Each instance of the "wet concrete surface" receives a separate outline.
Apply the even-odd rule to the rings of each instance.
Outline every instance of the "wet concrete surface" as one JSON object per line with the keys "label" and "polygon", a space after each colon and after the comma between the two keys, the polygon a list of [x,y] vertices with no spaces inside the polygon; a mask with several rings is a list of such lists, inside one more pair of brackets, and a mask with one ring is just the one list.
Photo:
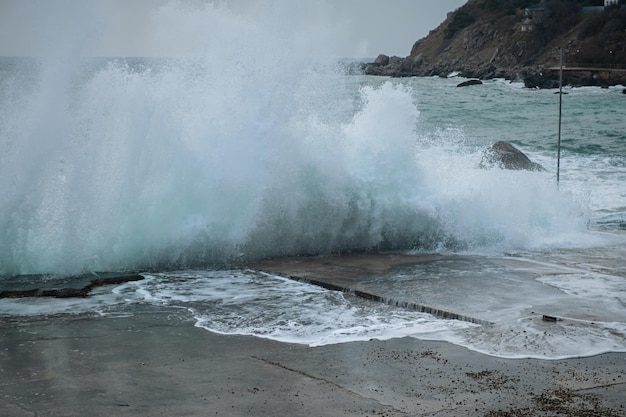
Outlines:
{"label": "wet concrete surface", "polygon": [[[363,254],[283,259],[253,264],[251,268],[319,285],[329,289],[347,291],[378,301],[414,309],[446,318],[451,318],[481,324],[495,323],[519,318],[520,305],[530,306],[524,314],[540,317],[544,315],[565,318],[605,321],[626,321],[626,309],[618,318],[614,309],[606,311],[599,306],[589,306],[588,301],[570,295],[550,285],[546,285],[536,278],[555,276],[570,276],[593,273],[582,260],[582,255],[577,257],[582,265],[572,265],[512,256],[500,257],[388,253],[390,254]],[[619,274],[619,270],[604,268],[605,273],[610,274],[615,271]]]}
{"label": "wet concrete surface", "polygon": [[[586,415],[625,416],[626,355],[614,353],[587,358],[554,361],[501,359],[476,353],[448,343],[423,341],[411,338],[348,343],[313,347],[281,343],[253,337],[217,335],[195,327],[187,317],[144,305],[127,317],[68,316],[32,319],[4,320],[0,326],[0,416],[154,416],[158,415],[221,416],[405,416]],[[598,410],[604,414],[589,414],[589,410]]]}
{"label": "wet concrete surface", "polygon": [[[408,337],[383,341],[375,340],[311,347],[252,337],[215,334],[196,327],[188,313],[146,304],[137,304],[123,314],[104,316],[90,314],[26,317],[2,317],[0,324],[0,416],[212,416],[488,416],[626,416],[626,353],[609,353],[591,357],[563,360],[504,359],[475,352],[446,342],[426,341]],[[381,276],[430,262],[445,262],[447,258],[437,255],[405,255],[377,254],[271,261],[250,266],[256,269],[381,294]],[[555,266],[512,259],[501,261],[518,272],[551,271]],[[455,262],[467,262],[465,258],[454,258]]]}

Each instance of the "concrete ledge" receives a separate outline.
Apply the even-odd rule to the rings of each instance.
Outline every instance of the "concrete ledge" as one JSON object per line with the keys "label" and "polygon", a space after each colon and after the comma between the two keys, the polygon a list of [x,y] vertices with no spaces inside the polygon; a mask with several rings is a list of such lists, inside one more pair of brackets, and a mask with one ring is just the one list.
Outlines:
{"label": "concrete ledge", "polygon": [[437,308],[414,302],[405,301],[388,298],[353,288],[340,286],[323,280],[307,278],[282,274],[265,270],[258,270],[263,273],[271,275],[275,275],[301,282],[309,283],[333,291],[339,291],[348,293],[361,298],[385,304],[399,307],[414,311],[426,313],[446,319],[463,321],[476,324],[485,325],[492,325],[493,323],[488,321],[449,311]]}
{"label": "concrete ledge", "polygon": [[452,311],[416,302],[387,297],[357,288],[360,280],[388,270],[399,265],[407,265],[444,259],[442,255],[422,254],[416,255],[387,253],[389,254],[354,254],[331,256],[307,257],[288,259],[282,259],[251,265],[251,268],[262,272],[316,285],[329,290],[346,292],[362,298],[370,300],[430,314],[441,318],[457,320],[483,325],[492,325],[492,322]]}
{"label": "concrete ledge", "polygon": [[74,297],[84,297],[88,296],[92,289],[99,286],[110,285],[115,285],[132,281],[138,281],[145,278],[137,273],[117,273],[108,272],[104,273],[97,273],[76,277],[66,277],[81,283],[85,283],[85,280],[90,278],[95,277],[86,283],[77,287],[73,286],[58,288],[49,288],[54,285],[54,279],[49,285],[48,289],[42,288],[16,289],[11,289],[0,291],[0,298],[15,298],[38,297],[73,298]]}

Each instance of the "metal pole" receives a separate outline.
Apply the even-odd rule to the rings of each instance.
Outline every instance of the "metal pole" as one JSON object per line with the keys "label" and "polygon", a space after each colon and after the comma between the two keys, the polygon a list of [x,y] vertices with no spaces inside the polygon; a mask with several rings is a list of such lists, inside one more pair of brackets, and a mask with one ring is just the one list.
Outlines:
{"label": "metal pole", "polygon": [[563,50],[561,47],[559,50],[559,64],[560,68],[559,75],[559,108],[558,131],[557,154],[557,185],[559,184],[560,176],[560,164],[561,142],[561,125],[562,103],[562,92],[563,70]]}

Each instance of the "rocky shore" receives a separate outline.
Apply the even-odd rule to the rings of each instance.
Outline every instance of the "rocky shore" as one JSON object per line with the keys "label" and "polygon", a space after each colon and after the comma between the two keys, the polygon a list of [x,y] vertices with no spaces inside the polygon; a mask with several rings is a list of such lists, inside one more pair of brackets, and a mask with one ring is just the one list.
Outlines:
{"label": "rocky shore", "polygon": [[554,0],[533,6],[518,7],[525,2],[477,0],[469,0],[464,6],[449,14],[446,20],[424,38],[416,41],[407,57],[388,56],[382,53],[372,62],[362,64],[364,74],[397,77],[424,76],[447,76],[452,73],[468,78],[486,79],[501,78],[525,83],[527,88],[557,88],[559,81],[560,50],[563,50],[563,84],[574,86],[601,86],[626,85],[626,8],[615,7],[584,12],[583,7],[574,2]]}
{"label": "rocky shore", "polygon": [[[371,63],[363,63],[361,67],[364,74],[368,75],[398,77],[431,76],[447,77],[453,74],[463,77],[484,80],[500,78],[515,82],[523,82],[526,88],[539,88],[546,89],[559,87],[559,72],[555,67],[533,66],[500,67],[490,66],[465,66],[457,67],[449,64],[432,66],[427,64],[422,56],[415,57],[409,56],[403,58],[395,56],[391,57],[381,54]],[[604,70],[597,71],[585,70],[569,71],[564,73],[562,83],[573,87],[590,86],[608,87],[618,85],[626,86],[626,71],[613,72]]]}

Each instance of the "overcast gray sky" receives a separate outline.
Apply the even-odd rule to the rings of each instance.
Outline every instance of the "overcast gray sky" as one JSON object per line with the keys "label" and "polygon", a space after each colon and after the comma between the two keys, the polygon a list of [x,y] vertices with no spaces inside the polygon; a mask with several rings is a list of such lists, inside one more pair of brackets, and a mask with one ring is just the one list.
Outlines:
{"label": "overcast gray sky", "polygon": [[[210,13],[217,13],[210,7],[219,7],[220,13],[227,9],[235,16],[245,16],[248,22],[261,21],[270,29],[273,25],[283,27],[285,36],[316,36],[325,31],[329,33],[326,45],[336,55],[346,57],[373,57],[380,53],[402,56],[408,55],[414,42],[425,36],[445,19],[447,13],[460,7],[467,0],[200,0],[0,0],[0,55],[36,55],[48,53],[75,53],[81,55],[167,55],[186,48],[190,50],[194,39],[210,19],[211,32],[203,35],[217,37],[223,32],[227,37],[230,29],[221,30],[215,26],[241,24],[241,19],[221,17],[212,21]],[[191,13],[191,9],[203,11]]]}
{"label": "overcast gray sky", "polygon": [[340,14],[344,14],[348,18],[352,19],[354,26],[350,40],[355,44],[364,41],[367,45],[367,52],[365,56],[375,56],[379,53],[390,55],[405,56],[409,54],[414,42],[427,35],[429,31],[436,28],[446,17],[447,13],[455,10],[467,2],[464,0],[389,0],[385,1],[367,0],[335,0]]}

